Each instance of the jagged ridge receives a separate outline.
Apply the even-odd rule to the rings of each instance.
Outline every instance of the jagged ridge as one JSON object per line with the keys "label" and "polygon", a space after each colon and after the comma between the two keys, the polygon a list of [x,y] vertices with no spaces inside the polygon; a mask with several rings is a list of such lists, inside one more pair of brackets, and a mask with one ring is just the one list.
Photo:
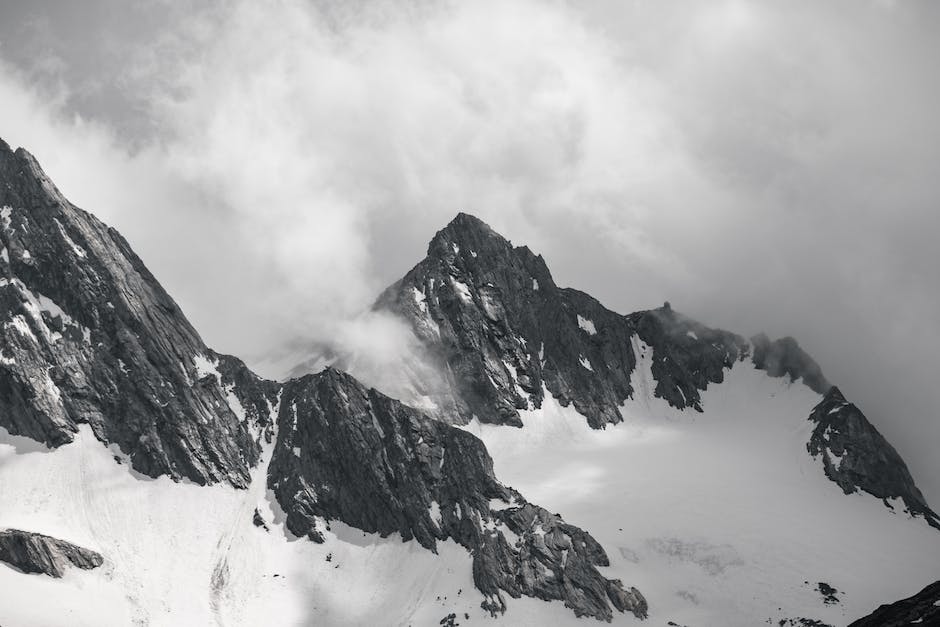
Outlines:
{"label": "jagged ridge", "polygon": [[[676,408],[701,411],[701,391],[724,380],[724,371],[745,358],[770,376],[799,380],[822,396],[832,387],[815,361],[790,336],[772,341],[762,333],[748,340],[727,331],[711,329],[673,310],[668,302],[661,308],[624,315],[613,313],[587,294],[556,285],[543,259],[524,246],[516,248],[479,219],[462,213],[433,237],[426,258],[380,295],[374,307],[395,312],[409,322],[434,359],[438,360],[453,396],[439,400],[441,407],[454,407],[461,425],[476,418],[483,422],[520,426],[519,410],[541,407],[546,389],[564,406],[572,404],[594,429],[622,421],[620,406],[635,393],[629,379],[637,363],[638,352],[652,350],[651,370],[655,381],[654,394]],[[839,470],[824,456],[824,473],[848,492],[861,489],[880,498],[901,497],[912,514],[924,516],[935,527],[938,522],[914,484],[902,459],[856,408],[827,418],[816,412],[809,418],[819,423],[807,448],[816,456],[824,447],[820,434],[828,425],[834,434],[830,446],[849,451]]]}
{"label": "jagged ridge", "polygon": [[0,426],[54,447],[70,442],[79,423],[89,423],[100,441],[118,444],[138,471],[151,476],[165,475],[202,484],[225,481],[241,487],[248,483],[248,469],[258,461],[258,448],[249,431],[249,425],[234,414],[218,381],[206,377],[205,365],[214,358],[178,307],[117,232],[67,201],[42,171],[35,159],[22,148],[14,152],[0,139],[0,338]]}
{"label": "jagged ridge", "polygon": [[[655,395],[677,408],[701,409],[701,392],[714,383],[722,383],[725,369],[751,354],[751,343],[736,334],[707,327],[674,311],[667,302],[662,308],[622,315],[611,311],[582,291],[557,287],[542,257],[523,246],[515,247],[477,218],[461,213],[431,240],[426,258],[378,297],[375,307],[402,315],[439,360],[456,398],[443,400],[442,406],[455,406],[462,423],[477,417],[480,421],[520,426],[518,410],[541,406],[545,388],[565,406],[572,403],[594,428],[621,421],[620,405],[634,394],[629,380],[637,361],[632,338],[637,338],[654,350],[653,374],[656,379]],[[771,343],[764,335],[754,338],[754,363],[773,376],[803,377],[805,382],[822,393],[828,386],[818,367],[789,337]]]}
{"label": "jagged ridge", "polygon": [[825,474],[848,494],[861,490],[881,499],[900,498],[911,515],[920,515],[933,527],[940,529],[940,518],[927,504],[922,494],[915,484],[903,459],[854,404],[849,403],[838,388],[833,386],[814,409],[809,419],[816,424],[806,449],[814,456],[821,457]]}
{"label": "jagged ridge", "polygon": [[620,581],[605,579],[595,567],[610,565],[605,551],[588,533],[524,499],[519,493],[500,484],[493,475],[492,462],[483,444],[472,434],[429,418],[395,400],[364,387],[347,374],[331,369],[288,382],[283,390],[278,421],[278,440],[267,479],[287,517],[287,526],[293,533],[322,543],[322,532],[331,520],[339,520],[363,530],[387,535],[398,532],[405,540],[413,538],[432,551],[440,540],[451,538],[472,552],[474,584],[488,597],[483,606],[495,615],[507,609],[502,593],[562,601],[578,615],[610,620],[614,609],[645,617],[647,604],[636,588],[624,589]]}

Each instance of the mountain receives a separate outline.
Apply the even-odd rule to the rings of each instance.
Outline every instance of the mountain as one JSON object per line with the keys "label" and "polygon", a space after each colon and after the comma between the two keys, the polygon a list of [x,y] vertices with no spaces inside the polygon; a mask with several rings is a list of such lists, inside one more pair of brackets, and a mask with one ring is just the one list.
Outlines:
{"label": "mountain", "polygon": [[[661,308],[623,316],[609,310],[585,293],[556,285],[543,259],[524,246],[517,248],[477,218],[462,213],[432,238],[426,258],[380,296],[375,308],[392,311],[408,320],[416,333],[440,359],[456,399],[459,420],[520,426],[519,411],[540,405],[547,391],[564,406],[571,404],[595,428],[623,421],[619,406],[635,392],[629,380],[638,360],[634,338],[654,350],[658,357],[653,364],[656,397],[665,398],[672,407],[701,410],[701,393],[711,383],[722,383],[726,369],[751,355],[752,344],[738,335],[708,328],[672,310],[668,303]],[[823,394],[830,386],[814,363],[791,338],[771,342],[763,335],[753,340],[753,361],[773,376],[801,377],[814,390]]]}
{"label": "mountain", "polygon": [[[583,625],[587,621],[696,625],[840,625],[935,579],[940,556],[937,516],[923,498],[900,455],[791,338],[744,337],[697,323],[668,305],[621,316],[580,291],[556,286],[544,259],[507,241],[478,219],[461,213],[431,240],[426,259],[379,296],[374,311],[399,318],[420,345],[396,388],[374,389],[332,366],[277,382],[258,377],[241,360],[209,349],[122,236],[64,198],[28,153],[0,144],[0,560],[11,568],[0,568],[0,625],[328,624],[333,625]],[[337,354],[303,356],[305,364],[362,362]]]}
{"label": "mountain", "polygon": [[703,413],[702,394],[711,385],[722,384],[729,369],[746,360],[769,376],[798,380],[823,398],[808,418],[818,424],[806,446],[810,454],[823,460],[825,474],[848,494],[860,490],[882,499],[900,498],[908,511],[940,529],[940,519],[928,506],[900,456],[855,406],[827,381],[817,363],[790,337],[772,341],[762,334],[749,340],[726,331],[711,329],[673,310],[669,303],[657,309],[621,315],[611,311],[586,294],[556,285],[543,259],[524,246],[515,247],[478,218],[462,213],[433,237],[426,258],[380,296],[375,307],[392,311],[408,320],[416,334],[439,360],[450,386],[459,421],[522,426],[520,411],[540,408],[549,394],[563,407],[572,406],[594,429],[623,422],[622,405],[637,394],[631,379],[639,361],[649,352],[654,396],[673,408]]}
{"label": "mountain", "polygon": [[[472,434],[431,418],[333,369],[280,383],[257,378],[239,359],[209,350],[178,307],[118,233],[64,199],[29,153],[0,144],[0,337],[0,529],[0,559],[14,568],[0,570],[0,586],[17,602],[0,606],[0,624],[260,624],[274,615],[294,624],[458,623],[485,618],[515,622],[544,623],[550,615],[610,620],[616,615],[647,616],[643,594],[602,573],[609,556],[590,533],[535,504],[496,479],[486,447]],[[45,573],[56,578],[28,577],[24,573]],[[91,571],[74,574],[66,563]]]}
{"label": "mountain", "polygon": [[[610,570],[644,590],[652,614],[683,624],[842,624],[884,598],[936,578],[938,517],[924,500],[902,458],[858,408],[846,400],[793,338],[744,337],[697,323],[669,305],[621,316],[584,293],[556,285],[544,260],[524,246],[516,247],[474,216],[461,214],[434,236],[424,259],[378,298],[375,308],[404,317],[445,376],[448,388],[436,404],[458,411],[442,415],[483,438],[501,478],[586,527],[606,546],[616,547]],[[841,592],[832,603],[819,590],[830,586]]]}

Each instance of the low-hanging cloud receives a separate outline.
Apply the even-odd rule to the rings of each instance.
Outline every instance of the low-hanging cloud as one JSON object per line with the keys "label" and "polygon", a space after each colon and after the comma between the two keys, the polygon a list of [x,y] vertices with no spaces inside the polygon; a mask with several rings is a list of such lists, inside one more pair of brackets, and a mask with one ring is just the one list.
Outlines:
{"label": "low-hanging cloud", "polygon": [[[233,0],[209,4],[141,3],[160,15],[153,28],[128,28],[144,44],[135,48],[110,24],[125,54],[72,60],[51,38],[34,64],[10,30],[0,32],[0,137],[34,151],[67,196],[122,230],[213,346],[265,365],[297,347],[341,345],[360,355],[363,343],[388,336],[387,354],[411,350],[407,335],[393,334],[385,321],[360,316],[380,290],[417,262],[432,234],[458,211],[474,212],[498,230],[544,254],[560,283],[583,288],[620,312],[653,306],[666,299],[695,318],[739,331],[794,335],[911,461],[912,470],[936,503],[940,498],[940,468],[933,450],[940,437],[930,366],[940,352],[940,298],[932,272],[939,266],[936,167],[940,160],[940,126],[935,118],[940,82],[931,66],[940,46],[932,32],[939,9],[929,2],[586,2],[409,2],[347,3]],[[85,67],[116,77],[103,97]],[[49,17],[52,34],[69,31]]]}

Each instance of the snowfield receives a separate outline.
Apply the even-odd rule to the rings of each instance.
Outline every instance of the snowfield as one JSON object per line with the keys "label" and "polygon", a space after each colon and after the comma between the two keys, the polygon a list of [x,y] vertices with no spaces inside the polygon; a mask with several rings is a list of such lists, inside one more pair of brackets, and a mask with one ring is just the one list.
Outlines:
{"label": "snowfield", "polygon": [[[753,626],[804,617],[840,626],[867,614],[882,603],[908,596],[940,577],[940,534],[919,518],[911,518],[897,502],[893,511],[869,494],[847,495],[824,475],[821,460],[811,458],[805,449],[813,426],[807,418],[821,397],[801,383],[770,377],[747,362],[738,362],[721,385],[712,385],[703,395],[703,413],[676,410],[651,394],[655,384],[649,369],[653,351],[637,341],[638,366],[632,376],[636,397],[623,406],[624,423],[593,431],[573,407],[563,408],[548,393],[541,409],[523,413],[523,429],[471,423],[468,428],[484,440],[495,462],[496,475],[535,502],[589,531],[607,550],[612,566],[602,572],[639,588],[650,604],[650,625],[664,625],[669,621],[688,626]],[[826,604],[817,588],[820,581],[837,588],[839,603]],[[634,618],[621,615],[614,623],[635,624]]]}
{"label": "snowfield", "polygon": [[[0,562],[0,625],[18,627],[65,627],[217,625],[226,626],[295,625],[434,625],[453,612],[460,624],[496,625],[549,624],[557,617],[574,616],[562,604],[529,599],[511,600],[511,612],[495,621],[479,607],[483,597],[473,586],[470,553],[452,541],[439,543],[437,555],[396,535],[385,538],[333,522],[323,545],[293,537],[283,524],[283,514],[265,487],[266,466],[271,454],[270,446],[264,452],[264,463],[254,470],[251,489],[241,491],[222,485],[207,487],[142,476],[115,462],[114,453],[98,442],[84,424],[74,442],[52,451],[27,438],[12,436],[0,427],[0,528],[15,528],[44,533],[100,552],[106,563],[91,572],[71,568],[62,579],[22,573]],[[252,519],[257,506],[270,531],[254,526]]]}
{"label": "snowfield", "polygon": [[[675,410],[652,396],[651,349],[635,341],[639,362],[633,376],[635,398],[624,405],[625,423],[594,431],[573,408],[563,408],[548,394],[542,408],[523,412],[524,429],[471,423],[466,428],[483,439],[495,461],[496,476],[536,502],[593,534],[607,550],[612,565],[601,572],[640,589],[651,605],[648,625],[754,626],[802,616],[841,626],[883,603],[912,594],[940,576],[940,533],[866,494],[844,495],[805,449],[812,426],[807,418],[820,397],[801,383],[772,378],[743,361],[703,395],[704,413]],[[0,526],[44,533],[101,552],[106,564],[95,571],[70,570],[61,581],[0,566],[0,626],[208,625],[437,625],[452,612],[461,625],[593,625],[593,619],[578,619],[559,602],[509,598],[507,615],[494,620],[479,608],[483,597],[473,588],[470,555],[454,542],[440,543],[438,556],[396,535],[384,539],[334,522],[322,546],[291,536],[264,481],[272,448],[268,444],[248,490],[153,480],[131,471],[83,425],[74,442],[54,451],[0,429]],[[827,605],[816,587],[820,581],[837,588],[839,603]],[[631,615],[618,615],[614,624],[643,624]],[[252,524],[256,507],[270,530]]]}

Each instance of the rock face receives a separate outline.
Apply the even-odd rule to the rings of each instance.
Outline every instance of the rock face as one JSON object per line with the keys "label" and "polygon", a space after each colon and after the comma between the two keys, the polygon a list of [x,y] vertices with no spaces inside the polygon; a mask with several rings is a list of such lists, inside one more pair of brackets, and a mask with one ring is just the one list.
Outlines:
{"label": "rock face", "polygon": [[655,394],[676,407],[700,409],[700,391],[723,380],[723,370],[749,354],[749,342],[734,334],[708,328],[672,311],[669,306],[624,316],[611,311],[583,292],[557,286],[542,258],[525,247],[515,247],[475,217],[460,213],[449,225],[435,235],[429,246],[427,257],[378,298],[376,308],[390,310],[404,317],[441,363],[453,388],[459,421],[468,423],[474,416],[484,422],[520,426],[518,410],[541,406],[545,388],[565,406],[572,404],[596,428],[623,420],[619,408],[633,392],[630,381],[640,343],[652,347],[660,357],[653,366],[657,384]]}
{"label": "rock face", "polygon": [[205,484],[224,480],[240,487],[248,483],[248,468],[258,460],[258,449],[246,423],[231,410],[215,367],[220,359],[208,349],[177,306],[117,232],[66,200],[41,170],[35,159],[22,148],[14,152],[0,139],[0,426],[54,447],[70,442],[79,423],[88,423],[101,441],[118,444],[137,471],[151,476],[166,475]]}
{"label": "rock face", "polygon": [[848,627],[906,627],[910,625],[916,625],[925,627],[940,625],[940,580],[929,585],[914,596],[890,604],[882,605],[871,614],[851,623]]}
{"label": "rock face", "polygon": [[810,418],[815,424],[807,449],[815,457],[821,457],[826,475],[848,494],[861,490],[881,499],[901,499],[910,514],[923,516],[930,525],[940,529],[940,517],[930,509],[900,456],[856,406],[848,402],[837,387],[832,387],[812,412]]}
{"label": "rock face", "polygon": [[661,308],[624,315],[613,312],[585,293],[556,285],[543,259],[524,246],[516,247],[475,217],[462,213],[433,237],[426,258],[379,296],[375,308],[393,311],[405,318],[440,363],[454,392],[454,399],[444,399],[443,406],[455,408],[461,423],[475,417],[484,422],[520,426],[518,410],[540,406],[546,389],[565,406],[572,403],[594,428],[622,421],[619,408],[633,393],[629,377],[636,366],[638,352],[653,349],[652,373],[657,383],[653,393],[675,407],[701,410],[701,393],[710,384],[722,383],[725,369],[751,355],[755,365],[772,376],[791,376],[822,394],[830,387],[816,363],[790,338],[772,341],[763,334],[748,340],[730,332],[710,328],[674,311],[667,303]]}
{"label": "rock face", "polygon": [[295,534],[322,543],[322,533],[332,519],[384,536],[395,533],[435,551],[438,541],[452,539],[472,552],[474,583],[486,596],[484,607],[495,614],[506,610],[504,594],[562,601],[578,615],[610,620],[614,609],[645,617],[646,603],[639,591],[603,577],[595,567],[610,565],[605,551],[588,533],[563,521],[560,517],[526,501],[519,493],[500,484],[493,475],[492,462],[482,443],[471,434],[428,417],[374,390],[366,389],[353,378],[332,368],[287,383],[283,391],[278,418],[278,438],[267,481],[287,516],[287,527]]}
{"label": "rock face", "polygon": [[12,529],[0,531],[0,560],[25,573],[41,573],[57,578],[62,577],[69,566],[87,570],[93,569],[102,565],[103,559],[100,554],[59,539],[36,533]]}

